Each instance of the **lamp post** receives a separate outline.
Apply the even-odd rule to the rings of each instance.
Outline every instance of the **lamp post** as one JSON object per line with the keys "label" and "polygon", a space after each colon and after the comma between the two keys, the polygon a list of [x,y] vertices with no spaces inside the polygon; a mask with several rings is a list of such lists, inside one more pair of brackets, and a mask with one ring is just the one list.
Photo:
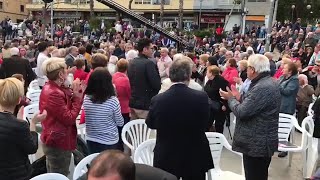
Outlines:
{"label": "lamp post", "polygon": [[309,10],[310,10],[312,6],[310,4],[306,6],[306,7],[308,11],[307,20],[308,25],[309,24],[309,20],[311,16],[311,14],[313,13],[311,10],[309,14]]}
{"label": "lamp post", "polygon": [[291,18],[293,24],[294,22],[294,18],[293,20],[294,16],[293,18],[295,7],[295,5],[293,5],[291,7],[292,11]]}
{"label": "lamp post", "polygon": [[53,27],[54,29],[53,22],[53,6],[54,4],[52,0],[51,5],[51,13],[50,11],[51,18],[50,16],[51,23],[50,21],[51,25],[51,38],[53,41],[54,34],[53,36],[54,32]]}
{"label": "lamp post", "polygon": [[199,23],[198,28],[200,31],[201,23],[202,9],[202,4],[203,0],[200,0],[200,6],[199,19]]}

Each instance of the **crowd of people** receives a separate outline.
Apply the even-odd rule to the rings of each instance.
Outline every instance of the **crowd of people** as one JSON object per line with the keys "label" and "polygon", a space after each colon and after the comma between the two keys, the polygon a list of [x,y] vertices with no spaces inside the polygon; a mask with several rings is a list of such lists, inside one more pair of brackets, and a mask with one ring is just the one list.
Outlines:
{"label": "crowd of people", "polygon": [[[320,26],[301,28],[301,18],[294,23],[277,23],[272,27],[270,52],[265,46],[265,27],[253,27],[241,36],[235,27],[225,38],[219,36],[223,30],[220,28],[209,37],[199,38],[195,36],[188,40],[198,52],[186,50],[181,52],[176,48],[176,43],[146,28],[137,36],[128,24],[116,23],[114,34],[103,34],[85,39],[84,36],[74,37],[65,34],[57,35],[53,39],[33,38],[15,38],[1,42],[0,93],[0,140],[1,148],[0,179],[28,179],[32,176],[28,154],[34,154],[38,148],[38,135],[34,124],[41,122],[42,129],[40,137],[46,161],[47,172],[54,172],[68,176],[72,150],[76,150],[77,132],[77,123],[86,125],[86,144],[90,154],[101,153],[93,162],[88,174],[88,180],[114,175],[116,179],[133,180],[141,170],[141,165],[135,164],[126,156],[130,154],[121,140],[121,132],[124,124],[137,119],[145,119],[148,127],[157,130],[154,158],[154,167],[172,179],[195,180],[204,180],[206,172],[214,166],[205,132],[214,131],[223,134],[225,125],[229,126],[231,112],[236,118],[236,124],[232,146],[233,150],[242,153],[246,180],[267,180],[271,158],[278,149],[278,125],[279,113],[296,115],[300,125],[306,116],[309,105],[320,93]],[[30,83],[36,79],[41,92],[39,103],[40,112],[27,122],[22,121],[23,108],[31,103],[25,96]],[[320,100],[316,100],[314,107],[315,137],[320,138],[319,114],[320,110]],[[83,34],[92,34],[88,22],[83,22]],[[285,157],[287,152],[279,152],[278,157]],[[75,121],[80,113],[80,122]],[[115,164],[109,167],[106,161]]]}

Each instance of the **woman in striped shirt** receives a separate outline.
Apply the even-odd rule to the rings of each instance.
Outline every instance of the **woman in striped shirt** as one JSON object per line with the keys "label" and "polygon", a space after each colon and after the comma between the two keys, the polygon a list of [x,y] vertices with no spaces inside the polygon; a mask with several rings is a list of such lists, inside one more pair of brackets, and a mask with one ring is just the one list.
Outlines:
{"label": "woman in striped shirt", "polygon": [[108,149],[119,149],[119,144],[118,146],[119,138],[118,127],[123,127],[124,121],[121,112],[119,101],[115,95],[115,91],[112,82],[112,77],[106,68],[99,67],[95,69],[89,78],[88,85],[86,90],[83,104],[85,113],[86,125],[86,138],[88,147],[90,153],[98,153]]}

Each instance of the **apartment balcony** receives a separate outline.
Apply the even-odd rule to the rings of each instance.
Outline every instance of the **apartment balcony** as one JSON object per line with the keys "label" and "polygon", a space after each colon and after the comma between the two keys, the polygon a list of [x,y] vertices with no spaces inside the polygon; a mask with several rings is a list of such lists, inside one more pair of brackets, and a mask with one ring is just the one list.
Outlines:
{"label": "apartment balcony", "polygon": [[200,9],[205,11],[207,10],[211,10],[214,12],[226,11],[230,11],[230,9],[234,8],[234,11],[238,11],[240,9],[240,5],[234,5],[234,0],[194,0],[194,10],[199,11]]}

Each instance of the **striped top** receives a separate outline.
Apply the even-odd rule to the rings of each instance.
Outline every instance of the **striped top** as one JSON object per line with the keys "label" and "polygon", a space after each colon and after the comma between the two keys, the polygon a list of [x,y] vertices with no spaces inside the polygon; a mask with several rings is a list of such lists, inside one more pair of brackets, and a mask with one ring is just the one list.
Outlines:
{"label": "striped top", "polygon": [[119,102],[117,98],[113,96],[101,104],[93,103],[87,95],[86,95],[84,99],[83,107],[84,107],[86,123],[86,140],[92,141],[98,143],[108,145],[112,145],[116,144],[119,140],[119,135],[117,126],[121,127],[125,124],[122,116]]}

